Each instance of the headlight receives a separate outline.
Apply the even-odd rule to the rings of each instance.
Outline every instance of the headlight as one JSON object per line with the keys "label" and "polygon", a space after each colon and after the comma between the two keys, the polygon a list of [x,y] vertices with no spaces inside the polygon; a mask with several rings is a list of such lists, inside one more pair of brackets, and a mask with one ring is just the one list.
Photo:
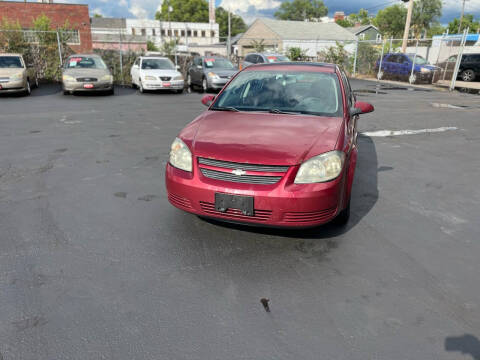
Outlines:
{"label": "headlight", "polygon": [[296,184],[318,183],[332,180],[338,177],[342,171],[345,159],[345,154],[340,151],[333,151],[313,157],[302,164],[296,176],[295,181]]}
{"label": "headlight", "polygon": [[23,78],[23,73],[19,73],[17,74],[16,74],[12,76],[11,76],[10,80],[16,81],[24,79]]}
{"label": "headlight", "polygon": [[63,75],[62,80],[65,82],[72,81],[76,81],[74,80],[76,79],[71,76],[67,75]]}
{"label": "headlight", "polygon": [[208,75],[208,77],[215,79],[218,79],[219,77],[218,75],[212,72],[209,72]]}
{"label": "headlight", "polygon": [[183,141],[178,138],[176,138],[171,146],[170,157],[169,161],[171,165],[179,169],[190,172],[192,171],[192,155],[190,151]]}
{"label": "headlight", "polygon": [[145,75],[144,80],[155,80],[157,79],[153,76],[146,76]]}
{"label": "headlight", "polygon": [[172,79],[175,80],[184,80],[183,76],[181,75],[177,75],[179,76],[176,76]]}
{"label": "headlight", "polygon": [[427,68],[423,68],[423,66],[420,71],[422,72],[420,73],[430,73],[431,71],[431,70]]}
{"label": "headlight", "polygon": [[104,75],[101,79],[101,81],[107,81],[112,82],[113,80],[113,76],[111,75]]}

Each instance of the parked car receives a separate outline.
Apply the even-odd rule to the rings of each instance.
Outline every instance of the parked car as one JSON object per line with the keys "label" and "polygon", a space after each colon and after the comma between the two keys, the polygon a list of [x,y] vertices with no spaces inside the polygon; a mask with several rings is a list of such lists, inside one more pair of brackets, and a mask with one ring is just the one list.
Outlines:
{"label": "parked car", "polygon": [[0,93],[5,93],[22,92],[26,95],[30,95],[32,87],[38,87],[38,79],[35,71],[32,66],[27,66],[26,62],[21,54],[0,54]]}
{"label": "parked car", "polygon": [[241,69],[254,64],[269,63],[281,62],[285,62],[290,61],[288,57],[284,55],[276,53],[251,53],[245,56],[245,58],[241,65]]}
{"label": "parked car", "polygon": [[[458,79],[468,82],[473,81],[480,78],[480,54],[463,54],[462,57],[458,73]],[[454,72],[456,63],[457,61],[458,55],[454,55],[449,57],[446,61],[438,63],[438,67],[442,70],[438,72],[438,78],[440,79],[451,80]]]}
{"label": "parked car", "polygon": [[335,219],[339,225],[348,222],[350,207],[350,197],[357,158],[357,123],[359,115],[373,111],[373,105],[357,101],[345,73],[335,65],[306,63],[277,63],[251,66],[239,72],[217,96],[205,95],[201,101],[209,108],[182,130],[172,144],[169,161],[166,167],[166,185],[169,201],[177,208],[202,216],[233,222],[283,227],[305,227],[316,226]]}
{"label": "parked car", "polygon": [[72,94],[76,92],[94,91],[101,92],[105,92],[113,95],[114,91],[113,77],[110,70],[100,56],[93,54],[78,54],[68,57],[64,65],[62,77],[62,84],[64,95]]}
{"label": "parked car", "polygon": [[222,89],[227,82],[235,75],[239,68],[233,65],[231,61],[225,58],[216,56],[209,56],[203,57],[199,56],[194,58],[192,63],[189,67],[187,73],[187,83],[189,87],[194,86],[198,86],[202,87],[203,91],[217,90]]}
{"label": "parked car", "polygon": [[165,57],[149,56],[142,56],[137,58],[132,67],[131,70],[132,85],[138,88],[141,94],[146,90],[169,90],[179,93],[183,92],[184,86],[184,80],[183,76],[174,65],[171,60]]}
{"label": "parked car", "polygon": [[[439,68],[428,63],[426,59],[421,56],[413,54],[394,53],[391,53],[384,55],[380,72],[378,72],[380,64],[380,58],[376,63],[375,70],[378,74],[378,78],[380,79],[390,78],[408,81],[412,84],[422,81],[424,82],[431,83],[435,72],[439,70]],[[415,65],[413,65],[413,61],[415,61]],[[412,72],[412,66],[413,68],[413,75]]]}

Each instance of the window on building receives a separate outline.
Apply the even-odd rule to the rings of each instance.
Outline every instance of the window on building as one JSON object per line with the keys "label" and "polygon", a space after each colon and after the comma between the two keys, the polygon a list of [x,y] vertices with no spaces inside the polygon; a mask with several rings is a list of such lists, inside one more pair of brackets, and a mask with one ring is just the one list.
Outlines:
{"label": "window on building", "polygon": [[181,36],[184,37],[185,35],[185,30],[181,30]]}
{"label": "window on building", "polygon": [[211,37],[214,38],[215,36],[215,31],[211,31]]}
{"label": "window on building", "polygon": [[187,36],[190,37],[192,36],[192,31],[191,30],[187,30]]}
{"label": "window on building", "polygon": [[161,30],[161,35],[164,36],[166,35],[166,33],[164,29]]}
{"label": "window on building", "polygon": [[171,36],[172,31],[170,30],[167,31],[168,37],[172,37]]}
{"label": "window on building", "polygon": [[146,29],[141,29],[141,32],[142,36],[146,36]]}
{"label": "window on building", "polygon": [[360,40],[364,40],[365,38],[365,33],[361,33],[363,34],[360,34],[359,38]]}
{"label": "window on building", "polygon": [[202,37],[206,37],[206,32],[205,31],[201,31],[201,35]]}
{"label": "window on building", "polygon": [[156,36],[156,30],[154,29],[152,29],[152,35],[155,36]]}
{"label": "window on building", "polygon": [[81,43],[80,40],[79,31],[77,30],[71,30],[67,31],[62,31],[61,34],[64,39],[65,39],[67,44],[70,45],[78,45]]}
{"label": "window on building", "polygon": [[197,37],[198,37],[198,32],[196,29],[193,33],[195,34],[192,36]]}
{"label": "window on building", "polygon": [[135,35],[136,34],[135,29],[136,28],[132,28],[132,35]]}
{"label": "window on building", "polygon": [[178,30],[174,30],[175,37],[178,37],[179,35],[179,31]]}
{"label": "window on building", "polygon": [[376,38],[376,42],[379,43],[382,41],[382,35],[381,34],[377,34]]}

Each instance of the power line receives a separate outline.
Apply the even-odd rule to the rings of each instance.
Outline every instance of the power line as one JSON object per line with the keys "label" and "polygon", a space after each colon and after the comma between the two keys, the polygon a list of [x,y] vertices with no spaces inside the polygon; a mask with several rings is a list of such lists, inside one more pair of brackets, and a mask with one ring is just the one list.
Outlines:
{"label": "power line", "polygon": [[397,3],[399,2],[397,1],[390,1],[390,2],[379,4],[378,5],[367,8],[364,10],[370,10],[385,6],[390,5]]}

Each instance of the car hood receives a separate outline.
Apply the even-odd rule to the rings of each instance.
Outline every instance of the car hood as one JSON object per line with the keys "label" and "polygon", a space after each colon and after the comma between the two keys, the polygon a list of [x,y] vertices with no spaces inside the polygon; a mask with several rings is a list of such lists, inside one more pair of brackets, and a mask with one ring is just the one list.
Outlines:
{"label": "car hood", "polygon": [[[186,128],[185,133],[179,136],[192,146],[194,156],[212,158],[221,160],[244,163],[279,165],[293,165],[301,163],[308,158],[334,149],[343,123],[343,119],[305,115],[285,115],[279,114],[211,111],[207,111],[196,121]],[[181,136],[185,135],[186,139]]]}
{"label": "car hood", "polygon": [[232,76],[237,73],[238,70],[234,69],[231,70],[227,69],[205,69],[206,73],[212,72],[220,76]]}
{"label": "car hood", "polygon": [[181,75],[181,73],[175,70],[163,69],[142,69],[141,71],[142,75],[157,76],[164,76],[173,77]]}
{"label": "car hood", "polygon": [[23,68],[0,68],[0,77],[8,77],[21,73],[22,73],[26,70]]}
{"label": "car hood", "polygon": [[94,77],[99,78],[102,76],[106,75],[110,75],[110,71],[107,69],[65,69],[63,72],[64,75],[68,75],[74,77]]}

